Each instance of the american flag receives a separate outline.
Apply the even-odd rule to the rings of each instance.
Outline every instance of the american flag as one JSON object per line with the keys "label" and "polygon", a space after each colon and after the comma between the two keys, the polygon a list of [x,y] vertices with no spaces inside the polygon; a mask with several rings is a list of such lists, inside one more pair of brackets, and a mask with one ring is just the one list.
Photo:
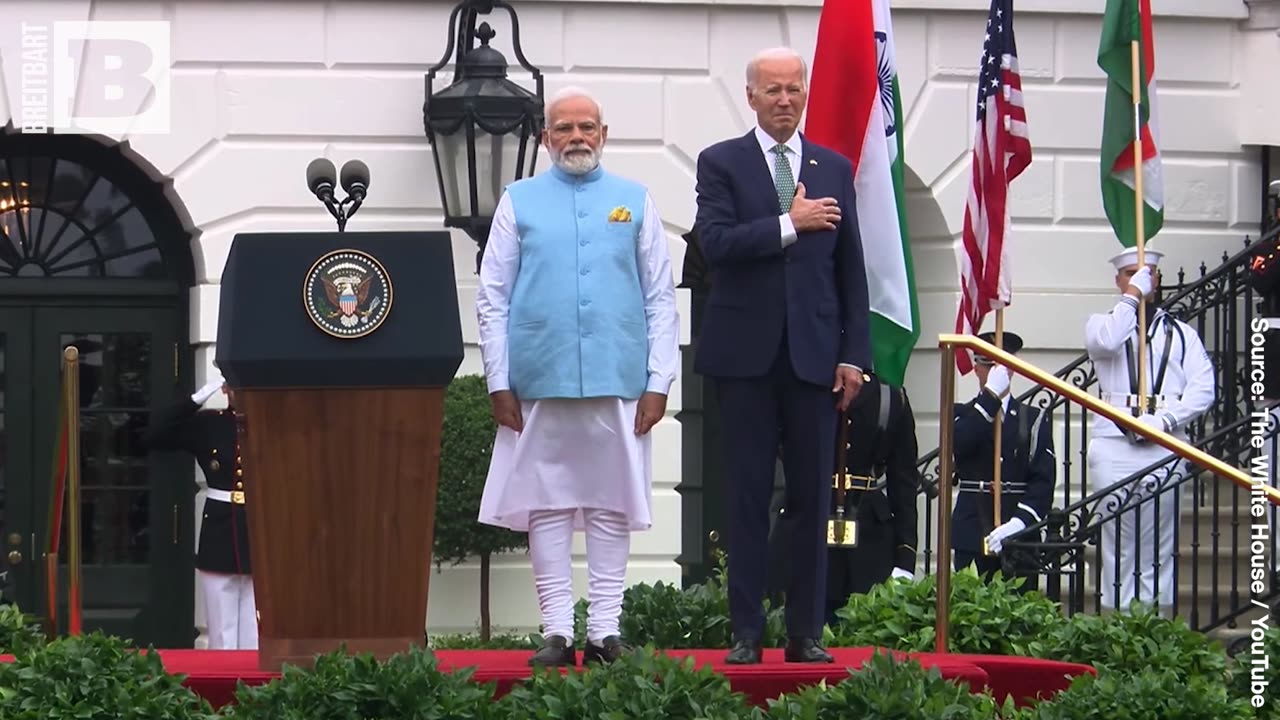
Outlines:
{"label": "american flag", "polygon": [[[1032,157],[1021,85],[1013,26],[1013,0],[992,0],[979,72],[976,133],[972,161],[972,175],[963,230],[963,248],[960,254],[961,276],[961,295],[955,330],[957,334],[977,334],[987,313],[1008,305],[1011,299],[1006,234],[1008,227],[1007,194],[1009,184],[1030,164]],[[957,365],[963,375],[973,368],[968,351],[961,349],[957,353]]]}

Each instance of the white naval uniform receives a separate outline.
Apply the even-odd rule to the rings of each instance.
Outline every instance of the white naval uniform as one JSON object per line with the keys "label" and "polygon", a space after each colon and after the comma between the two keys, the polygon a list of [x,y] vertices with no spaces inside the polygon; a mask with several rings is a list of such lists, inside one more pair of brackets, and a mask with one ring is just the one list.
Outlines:
{"label": "white naval uniform", "polygon": [[[1171,607],[1176,589],[1173,556],[1179,519],[1179,493],[1166,491],[1156,496],[1156,488],[1194,471],[1192,464],[1180,460],[1172,474],[1166,466],[1128,489],[1141,491],[1144,503],[1122,491],[1103,499],[1096,508],[1100,514],[1109,515],[1109,501],[1130,509],[1101,527],[1101,592],[1103,607],[1127,610],[1132,600]],[[1146,392],[1161,398],[1154,414],[1167,416],[1173,427],[1171,434],[1186,442],[1186,426],[1210,408],[1215,399],[1215,370],[1195,329],[1159,309],[1147,327]],[[1126,295],[1109,313],[1092,315],[1086,324],[1085,345],[1096,372],[1102,400],[1124,411],[1134,406],[1129,357],[1137,358],[1137,299]],[[1118,426],[1100,415],[1094,418],[1088,450],[1088,470],[1092,492],[1104,490],[1138,471],[1171,455],[1165,448],[1150,442],[1131,443]],[[1158,376],[1168,344],[1168,357],[1162,378]],[[1117,523],[1120,531],[1117,545]]]}
{"label": "white naval uniform", "polygon": [[[546,634],[573,637],[571,570],[571,539],[573,530],[586,530],[591,602],[589,637],[594,642],[617,632],[631,531],[651,528],[651,433],[636,435],[635,424],[638,401],[612,398],[520,400],[524,431],[498,428],[478,519],[484,523],[530,533],[530,548]],[[496,208],[482,266],[476,300],[481,346],[489,392],[509,389],[507,324],[511,296],[520,267],[520,241],[511,198],[505,193]],[[678,318],[667,238],[652,198],[646,193],[643,226],[638,239],[637,260],[647,322],[649,391],[667,394],[679,369]]]}

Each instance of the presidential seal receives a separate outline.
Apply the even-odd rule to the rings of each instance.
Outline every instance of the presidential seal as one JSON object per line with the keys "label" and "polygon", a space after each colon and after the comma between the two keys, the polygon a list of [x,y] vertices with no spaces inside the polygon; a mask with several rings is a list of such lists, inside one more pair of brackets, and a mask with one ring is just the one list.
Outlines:
{"label": "presidential seal", "polygon": [[361,251],[348,249],[328,253],[316,261],[306,276],[303,291],[304,306],[312,322],[325,333],[340,338],[357,338],[366,336],[375,331],[385,320],[392,304],[393,288],[385,269],[374,257]]}

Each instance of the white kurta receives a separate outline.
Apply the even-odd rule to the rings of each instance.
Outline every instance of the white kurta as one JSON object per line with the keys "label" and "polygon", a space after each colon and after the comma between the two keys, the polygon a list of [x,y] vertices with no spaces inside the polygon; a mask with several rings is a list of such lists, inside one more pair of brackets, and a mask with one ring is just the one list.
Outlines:
{"label": "white kurta", "polygon": [[[1120,515],[1101,529],[1100,540],[1102,605],[1126,610],[1133,599],[1168,607],[1175,599],[1174,556],[1180,504],[1178,494],[1164,489],[1165,485],[1183,478],[1192,469],[1187,461],[1179,461],[1171,470],[1167,468],[1103,499],[1097,509],[1108,515],[1124,507]],[[1150,395],[1168,342],[1168,360],[1157,395],[1160,399],[1155,415],[1167,415],[1173,422],[1172,435],[1187,440],[1185,426],[1210,408],[1215,398],[1214,368],[1195,329],[1160,310],[1148,326],[1146,379],[1146,392]],[[1085,344],[1096,373],[1102,399],[1122,410],[1133,406],[1126,340],[1135,339],[1133,355],[1137,359],[1137,314],[1134,300],[1122,300],[1110,313],[1091,316],[1086,326]],[[1131,444],[1115,424],[1098,414],[1092,426],[1087,458],[1092,491],[1104,490],[1152,464],[1170,456],[1166,449],[1151,443]]]}
{"label": "white kurta", "polygon": [[[530,511],[594,508],[622,513],[633,531],[651,527],[651,434],[639,435],[634,431],[638,401],[615,398],[521,400],[523,430],[520,434],[501,426],[498,430],[478,519],[484,523],[525,532]],[[520,240],[510,197],[505,192],[495,211],[482,266],[476,301],[481,346],[489,392],[510,389],[507,325],[511,296],[520,268]],[[678,369],[678,323],[672,268],[665,232],[652,198],[646,194],[643,222],[636,251],[647,322],[649,391],[668,394]],[[580,511],[575,516],[575,530],[586,528]],[[523,277],[520,282],[540,282],[539,278]]]}

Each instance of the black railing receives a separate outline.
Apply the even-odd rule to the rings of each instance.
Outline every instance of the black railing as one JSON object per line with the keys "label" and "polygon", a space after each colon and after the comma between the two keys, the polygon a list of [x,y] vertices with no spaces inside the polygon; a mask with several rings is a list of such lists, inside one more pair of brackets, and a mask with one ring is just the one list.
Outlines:
{"label": "black railing", "polygon": [[[1154,538],[1162,533],[1160,508],[1172,505],[1180,519],[1172,526],[1173,554],[1166,561],[1171,562],[1169,612],[1184,617],[1190,626],[1202,630],[1235,625],[1241,616],[1254,610],[1265,611],[1280,595],[1274,560],[1280,541],[1270,529],[1276,527],[1277,507],[1264,502],[1259,505],[1261,516],[1251,513],[1251,491],[1202,471],[1169,453],[1110,488],[1102,489],[1060,510],[1056,509],[1046,519],[1006,542],[1003,558],[1010,571],[1031,572],[1046,576],[1045,594],[1063,602],[1069,614],[1119,609],[1117,601],[1103,602],[1104,590],[1111,590],[1114,599],[1125,582],[1138,582],[1138,566],[1152,561],[1140,553],[1151,552],[1154,542],[1133,547],[1134,568],[1126,573],[1117,565],[1111,573],[1103,573],[1103,540],[1110,539],[1119,549],[1122,519],[1131,522],[1134,533],[1142,532],[1144,523],[1151,521]],[[1259,418],[1243,417],[1194,444],[1204,452],[1239,467],[1250,468],[1257,457],[1275,458],[1280,427],[1276,414],[1262,408]],[[1159,572],[1147,598],[1140,593],[1138,599],[1152,603],[1161,593]],[[1256,588],[1252,586],[1254,569],[1259,571]]]}
{"label": "black railing", "polygon": [[[1118,532],[1116,516],[1148,514],[1153,503],[1170,502],[1189,492],[1191,496],[1181,500],[1175,528],[1173,611],[1187,617],[1192,626],[1205,631],[1232,622],[1249,609],[1248,566],[1250,559],[1247,538],[1249,491],[1202,473],[1176,468],[1171,459],[1135,473],[1098,493],[1089,484],[1087,454],[1094,413],[1071,403],[1049,389],[1037,386],[1017,397],[1021,403],[1053,412],[1060,466],[1054,511],[1042,522],[1005,544],[1020,548],[1007,554],[1006,563],[1019,554],[1033,559],[1046,575],[1046,591],[1057,596],[1064,576],[1070,586],[1063,600],[1068,612],[1101,611],[1102,595],[1100,532]],[[1201,263],[1199,277],[1189,281],[1180,269],[1176,283],[1164,287],[1156,302],[1169,313],[1192,326],[1201,337],[1215,369],[1217,398],[1211,409],[1188,427],[1189,442],[1219,457],[1241,459],[1241,468],[1257,450],[1249,447],[1249,418],[1258,409],[1247,378],[1249,357],[1245,347],[1258,300],[1248,281],[1249,264],[1260,248],[1277,243],[1280,228],[1270,228],[1256,243],[1245,238],[1245,248],[1233,255],[1223,252],[1222,264],[1211,270]],[[917,463],[926,491],[923,559],[926,573],[932,572],[934,562],[933,529],[939,466],[937,450],[922,457]],[[1086,392],[1096,389],[1096,375],[1086,353],[1056,372],[1057,378]],[[1277,588],[1272,567],[1266,572],[1268,594]],[[1026,541],[1043,531],[1043,541],[1034,544]],[[1084,547],[1097,546],[1089,559]],[[1272,538],[1270,559],[1277,547]],[[1195,510],[1186,513],[1188,501]],[[1168,468],[1162,478],[1158,468]]]}

